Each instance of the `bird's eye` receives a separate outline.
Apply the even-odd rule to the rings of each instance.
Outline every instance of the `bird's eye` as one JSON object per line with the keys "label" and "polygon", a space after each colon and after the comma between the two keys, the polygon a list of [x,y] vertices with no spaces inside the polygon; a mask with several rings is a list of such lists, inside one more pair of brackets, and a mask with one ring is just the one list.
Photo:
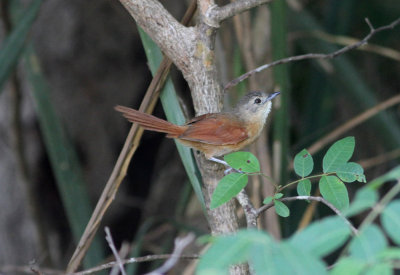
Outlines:
{"label": "bird's eye", "polygon": [[254,101],[255,104],[260,104],[261,103],[261,99],[260,98],[256,98]]}

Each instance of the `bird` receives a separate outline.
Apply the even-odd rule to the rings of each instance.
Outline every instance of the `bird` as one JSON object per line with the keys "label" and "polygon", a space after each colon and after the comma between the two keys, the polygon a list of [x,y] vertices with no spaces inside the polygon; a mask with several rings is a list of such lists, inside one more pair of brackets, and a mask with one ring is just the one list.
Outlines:
{"label": "bird", "polygon": [[128,121],[138,124],[146,130],[166,133],[168,138],[172,138],[177,140],[184,145],[204,153],[205,157],[209,160],[229,166],[226,162],[218,158],[232,152],[238,151],[248,145],[255,141],[260,134],[265,124],[271,109],[272,104],[271,100],[280,94],[280,92],[276,92],[269,94],[259,91],[250,91],[239,100],[237,104],[231,111],[205,114],[195,117],[183,125],[177,125],[149,114],[127,107],[119,105],[115,106],[115,110],[121,113]]}

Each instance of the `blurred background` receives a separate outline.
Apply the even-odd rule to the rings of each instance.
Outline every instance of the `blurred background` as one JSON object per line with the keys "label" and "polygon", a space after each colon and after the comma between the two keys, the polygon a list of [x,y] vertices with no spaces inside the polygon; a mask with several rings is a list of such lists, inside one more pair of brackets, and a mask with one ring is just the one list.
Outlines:
{"label": "blurred background", "polygon": [[[136,24],[118,0],[67,1],[1,0],[0,29],[0,273],[5,266],[26,266],[32,263],[61,270],[65,269],[94,207],[110,175],[131,125],[112,109],[117,104],[138,108],[152,78]],[[258,89],[270,92],[277,88],[283,91],[278,110],[271,121],[271,126],[261,145],[268,149],[279,140],[283,149],[263,151],[271,160],[281,153],[281,168],[270,167],[269,171],[284,182],[293,178],[287,168],[294,155],[357,115],[398,94],[400,90],[400,27],[376,34],[366,47],[351,51],[334,59],[300,61],[277,67],[254,76],[227,91],[225,105],[231,107],[239,95],[250,89]],[[370,30],[364,19],[368,17],[374,28],[389,24],[400,16],[400,6],[396,0],[335,1],[289,0],[259,7],[223,23],[216,39],[216,54],[222,85],[251,69],[283,57],[307,53],[329,53],[366,36]],[[137,255],[170,253],[174,238],[181,232],[193,231],[200,235],[208,233],[207,222],[183,168],[173,141],[157,133],[145,132],[129,168],[128,173],[103,221],[84,267],[99,264],[111,254],[104,239],[104,226],[109,226],[117,248],[125,241]],[[396,105],[359,124],[337,138],[353,135],[357,139],[354,159],[364,167],[368,181],[398,165],[400,138],[400,108]],[[288,206],[293,209],[290,218],[279,220],[280,234],[283,238],[296,230],[307,206],[306,202],[295,202]],[[172,69],[171,76],[180,101],[188,118],[194,115],[187,86],[177,69]],[[161,2],[179,21],[190,2],[166,0]],[[165,118],[161,105],[157,104],[154,115]],[[155,268],[152,262],[138,268],[142,272]],[[329,213],[323,209],[314,213],[314,219]],[[318,164],[326,147],[314,154]],[[355,189],[362,183],[354,183],[349,189]]]}

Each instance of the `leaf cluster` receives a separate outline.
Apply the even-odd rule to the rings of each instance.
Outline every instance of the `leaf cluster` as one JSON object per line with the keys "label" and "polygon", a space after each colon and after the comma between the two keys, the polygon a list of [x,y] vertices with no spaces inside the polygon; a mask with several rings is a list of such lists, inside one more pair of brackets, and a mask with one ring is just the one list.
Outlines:
{"label": "leaf cluster", "polygon": [[[316,175],[310,176],[314,168],[314,162],[312,156],[304,149],[294,157],[294,171],[301,178],[284,186],[276,186],[276,194],[264,199],[264,204],[274,203],[276,213],[284,218],[290,215],[289,208],[280,200],[285,196],[280,191],[296,183],[299,196],[310,196],[311,188],[311,179],[319,178],[318,186],[324,199],[334,205],[343,216],[328,217],[314,222],[303,230],[280,242],[273,239],[268,233],[252,229],[242,230],[233,235],[212,238],[210,248],[203,256],[198,264],[197,274],[227,274],[230,265],[248,262],[255,274],[390,274],[400,258],[400,200],[378,202],[378,196],[377,189],[386,181],[400,178],[400,168],[395,169],[359,190],[350,204],[348,193],[345,183],[358,182],[367,182],[362,167],[357,163],[349,161],[354,152],[355,142],[354,137],[347,137],[334,143],[327,151],[322,161],[323,173]],[[213,207],[223,204],[238,194],[246,186],[249,175],[261,175],[258,161],[252,154],[245,152],[238,152],[226,156],[225,160],[236,172],[226,175],[220,182],[213,195],[212,202]],[[352,231],[344,218],[353,216],[371,210],[360,227],[358,233],[352,235]],[[328,267],[323,259],[327,256],[340,250],[342,251],[332,268]],[[382,228],[370,222],[379,215]],[[393,198],[400,190],[400,182],[392,190]],[[394,246],[389,245],[388,237],[393,241]]]}

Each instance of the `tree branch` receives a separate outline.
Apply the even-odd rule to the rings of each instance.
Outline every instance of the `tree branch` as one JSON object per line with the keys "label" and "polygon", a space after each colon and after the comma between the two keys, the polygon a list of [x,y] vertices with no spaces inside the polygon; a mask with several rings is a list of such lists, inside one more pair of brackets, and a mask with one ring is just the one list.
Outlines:
{"label": "tree branch", "polygon": [[257,228],[257,218],[258,216],[257,211],[252,204],[247,194],[243,188],[238,195],[237,194],[236,198],[243,209],[245,214],[247,224],[247,228]]}
{"label": "tree branch", "polygon": [[385,30],[392,29],[400,24],[400,18],[387,25],[378,28],[374,28],[370,22],[368,18],[365,18],[366,22],[370,29],[370,33],[361,40],[356,43],[346,46],[334,52],[328,54],[314,53],[305,54],[281,59],[268,64],[263,65],[242,75],[226,84],[223,90],[226,90],[234,86],[253,75],[262,71],[268,69],[277,65],[283,64],[295,61],[310,59],[332,59],[349,51],[360,47],[365,44],[377,33]]}
{"label": "tree branch", "polygon": [[[106,239],[107,242],[116,260],[118,265],[115,267],[118,267],[122,275],[126,275],[126,273],[120,256],[117,250],[113,241],[109,227],[105,227]],[[116,272],[112,272],[109,274],[116,274],[119,272],[117,271]]]}
{"label": "tree branch", "polygon": [[186,27],[177,21],[162,5],[158,0],[121,0],[120,1],[133,17],[139,26],[145,30],[145,31],[162,50],[183,72],[187,71],[188,64],[193,48],[195,38],[195,33],[194,28]]}
{"label": "tree branch", "polygon": [[[160,260],[170,259],[170,258],[174,257],[178,259],[191,260],[195,260],[200,258],[200,256],[198,255],[183,255],[175,256],[172,254],[162,254],[158,255],[150,255],[122,260],[122,262],[124,265],[132,263],[145,262]],[[108,263],[98,266],[80,272],[72,273],[72,275],[83,275],[92,274],[94,273],[102,270],[111,268],[119,264],[115,261],[113,261]]]}
{"label": "tree branch", "polygon": [[[340,217],[346,222],[350,228],[353,234],[356,235],[358,234],[358,231],[346,217],[341,213],[339,209],[338,209],[332,204],[326,200],[322,197],[310,196],[296,196],[294,197],[288,197],[280,199],[278,200],[280,201],[284,201],[305,200],[309,200],[321,202],[327,206]],[[274,206],[273,202],[270,203],[265,205],[261,207],[257,210],[257,217],[264,211],[265,211]]]}
{"label": "tree branch", "polygon": [[189,233],[186,237],[176,238],[174,243],[175,245],[173,253],[169,259],[161,266],[155,270],[149,273],[146,274],[148,275],[160,275],[165,274],[170,270],[172,269],[175,264],[176,264],[184,249],[187,246],[195,239],[195,235],[193,233]]}
{"label": "tree branch", "polygon": [[210,21],[213,22],[214,26],[218,26],[220,22],[228,18],[262,4],[264,4],[273,1],[271,0],[237,0],[233,2],[231,2],[231,3],[221,7],[219,7],[215,5],[211,7],[207,14],[209,18]]}

